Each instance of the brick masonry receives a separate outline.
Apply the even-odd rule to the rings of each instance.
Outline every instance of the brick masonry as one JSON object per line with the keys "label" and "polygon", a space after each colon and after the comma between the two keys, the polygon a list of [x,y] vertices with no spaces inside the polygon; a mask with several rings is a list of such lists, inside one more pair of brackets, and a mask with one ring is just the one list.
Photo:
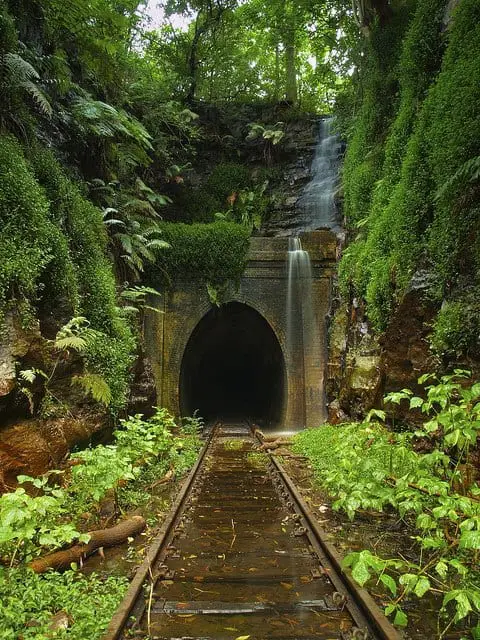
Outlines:
{"label": "brick masonry", "polygon": [[[325,420],[324,379],[326,340],[326,326],[325,319],[329,309],[331,285],[336,255],[336,237],[328,231],[314,231],[302,235],[302,247],[309,251],[313,273],[313,303],[317,337],[316,344],[313,349],[304,344],[300,335],[289,354],[287,350],[287,260],[288,238],[252,237],[247,265],[238,288],[227,293],[225,302],[236,301],[250,306],[263,316],[278,340],[284,357],[286,374],[285,395],[280,428],[286,429],[316,426]],[[164,293],[161,299],[153,301],[162,313],[149,312],[146,322],[146,342],[153,368],[157,387],[157,404],[167,408],[176,416],[180,415],[180,378],[182,361],[190,336],[197,325],[212,307],[204,284],[193,280],[177,283],[175,289]]]}

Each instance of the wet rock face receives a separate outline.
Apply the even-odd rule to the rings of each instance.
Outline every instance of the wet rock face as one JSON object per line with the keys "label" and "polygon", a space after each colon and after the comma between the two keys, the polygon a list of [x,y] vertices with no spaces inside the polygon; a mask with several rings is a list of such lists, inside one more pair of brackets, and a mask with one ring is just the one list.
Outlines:
{"label": "wet rock face", "polygon": [[54,420],[25,420],[0,431],[0,492],[11,490],[16,485],[16,477],[20,474],[35,476],[43,473],[52,468],[58,468],[73,445],[83,442],[87,443],[93,435],[104,427],[104,416],[90,413],[86,413],[82,416],[61,418]]}
{"label": "wet rock face", "polygon": [[432,371],[437,368],[429,348],[428,336],[431,332],[430,326],[438,310],[426,295],[429,285],[428,273],[418,271],[413,277],[410,287],[396,311],[381,341],[383,351],[384,389],[385,393],[407,387],[418,391],[417,379],[423,374]]}
{"label": "wet rock face", "polygon": [[[429,349],[428,336],[436,310],[426,295],[429,284],[428,274],[419,272],[414,275],[409,289],[397,309],[385,333],[376,338],[371,331],[363,308],[355,299],[349,304],[341,303],[330,322],[327,376],[327,396],[330,402],[330,419],[335,423],[340,421],[347,415],[354,417],[363,417],[371,408],[380,406],[383,396],[387,393],[409,387],[417,394],[420,390],[416,381],[421,375],[436,368]],[[406,407],[400,406],[397,417],[412,419]]]}
{"label": "wet rock face", "polygon": [[3,321],[4,325],[0,340],[0,398],[4,398],[10,394],[14,389],[16,385],[16,369],[17,361],[25,356],[32,350],[36,351],[41,350],[41,337],[38,323],[34,323],[29,329],[24,329],[19,315],[13,311],[8,311]]}

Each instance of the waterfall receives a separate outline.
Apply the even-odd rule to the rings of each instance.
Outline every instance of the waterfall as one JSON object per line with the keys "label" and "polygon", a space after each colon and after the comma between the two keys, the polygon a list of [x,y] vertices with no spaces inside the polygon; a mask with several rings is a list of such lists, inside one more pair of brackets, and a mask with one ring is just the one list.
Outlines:
{"label": "waterfall", "polygon": [[337,134],[332,133],[333,118],[325,118],[320,121],[320,127],[319,136],[312,165],[312,177],[310,181],[305,187],[297,205],[300,214],[299,219],[300,225],[303,231],[324,228],[328,228],[337,233],[341,230],[341,221],[335,202],[335,193],[337,189],[341,147],[341,143]]}
{"label": "waterfall", "polygon": [[312,272],[310,258],[308,252],[302,249],[300,237],[290,237],[287,258],[288,279],[287,284],[287,349],[292,358],[295,349],[303,348],[303,344],[311,345],[313,336],[314,322],[312,299]]}

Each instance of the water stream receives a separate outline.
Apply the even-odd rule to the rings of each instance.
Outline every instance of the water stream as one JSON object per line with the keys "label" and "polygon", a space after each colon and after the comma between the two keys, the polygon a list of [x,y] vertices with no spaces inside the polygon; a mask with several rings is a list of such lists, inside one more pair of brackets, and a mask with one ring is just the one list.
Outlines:
{"label": "water stream", "polygon": [[312,299],[312,271],[310,259],[308,252],[302,248],[300,237],[290,237],[287,258],[288,279],[287,284],[287,348],[291,358],[297,349],[303,349],[304,345],[312,345],[315,334],[315,326]]}
{"label": "water stream", "polygon": [[322,228],[328,228],[335,232],[341,232],[341,221],[339,212],[335,202],[335,194],[338,187],[339,167],[341,152],[341,142],[338,135],[333,132],[333,118],[325,118],[320,121],[319,135],[312,167],[312,178],[305,188],[297,204],[299,212],[299,226],[304,231]]}

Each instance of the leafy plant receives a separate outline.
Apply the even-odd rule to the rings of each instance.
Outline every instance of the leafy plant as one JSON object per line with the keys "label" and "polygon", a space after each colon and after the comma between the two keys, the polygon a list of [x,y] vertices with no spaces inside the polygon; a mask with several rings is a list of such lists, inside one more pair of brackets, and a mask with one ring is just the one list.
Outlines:
{"label": "leafy plant", "polygon": [[[81,315],[73,318],[61,327],[52,343],[53,351],[56,356],[48,373],[40,369],[21,370],[18,375],[24,381],[33,385],[39,377],[44,381],[44,396],[42,403],[45,407],[57,404],[64,406],[51,389],[55,373],[62,359],[71,352],[82,354],[88,350],[89,344],[98,338],[98,332],[92,329],[87,319]],[[105,406],[109,405],[112,399],[110,387],[102,376],[87,370],[86,372],[72,377],[72,383],[81,386],[86,393]],[[34,413],[34,400],[31,386],[20,385],[20,391],[29,399],[30,409]]]}
{"label": "leafy plant", "polygon": [[[351,568],[353,577],[362,585],[373,579],[382,584],[389,598],[385,611],[399,627],[408,624],[407,603],[410,598],[423,598],[427,593],[441,595],[439,638],[443,638],[451,627],[469,616],[475,629],[480,611],[477,558],[480,547],[480,489],[468,478],[469,454],[480,433],[479,409],[480,384],[469,384],[469,372],[457,370],[452,374],[439,377],[429,374],[420,378],[419,383],[427,386],[425,398],[417,396],[407,389],[389,394],[385,399],[386,404],[408,402],[412,410],[419,410],[425,415],[423,427],[414,432],[394,433],[372,422],[308,430],[295,437],[295,450],[308,456],[314,469],[317,480],[334,497],[333,508],[344,510],[352,520],[360,510],[394,511],[408,523],[418,550],[416,559],[402,557],[382,558],[369,549],[346,555],[345,566]],[[413,447],[418,437],[432,441],[429,453],[417,453]],[[376,411],[369,419],[384,418],[384,412]]]}
{"label": "leafy plant", "polygon": [[66,515],[64,491],[58,487],[49,487],[47,478],[33,478],[26,476],[19,476],[18,480],[22,483],[28,482],[41,491],[42,495],[33,497],[28,494],[24,487],[19,487],[13,492],[3,494],[0,498],[0,552],[10,559],[10,567],[17,560],[25,561],[40,553],[43,548],[58,547],[77,539],[82,542],[88,542],[89,536],[79,532],[73,524],[66,522],[62,523],[60,519]]}

